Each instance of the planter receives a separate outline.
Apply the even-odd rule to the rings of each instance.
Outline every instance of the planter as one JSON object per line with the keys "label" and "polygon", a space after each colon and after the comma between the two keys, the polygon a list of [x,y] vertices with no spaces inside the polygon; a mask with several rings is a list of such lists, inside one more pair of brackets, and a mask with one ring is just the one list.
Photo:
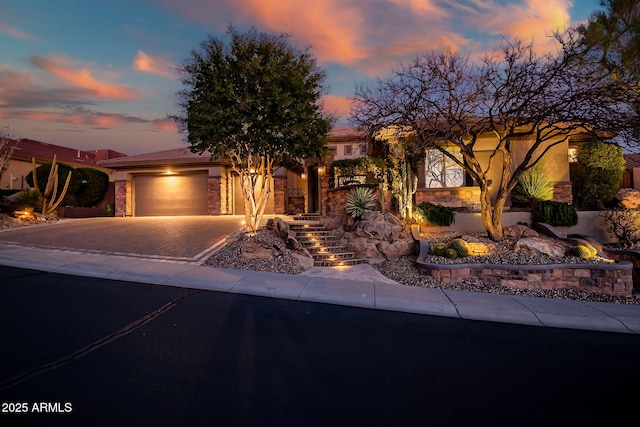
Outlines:
{"label": "planter", "polygon": [[103,217],[107,216],[105,213],[103,208],[83,207],[60,207],[56,210],[59,217],[72,218],[84,218],[99,217]]}

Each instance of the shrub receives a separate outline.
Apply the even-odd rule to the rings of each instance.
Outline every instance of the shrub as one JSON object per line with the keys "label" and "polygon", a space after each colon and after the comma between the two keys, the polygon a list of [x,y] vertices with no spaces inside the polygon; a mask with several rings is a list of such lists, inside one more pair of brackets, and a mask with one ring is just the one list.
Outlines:
{"label": "shrub", "polygon": [[554,182],[551,180],[547,171],[545,162],[541,161],[531,168],[526,171],[519,177],[518,182],[512,192],[512,200],[517,204],[526,206],[530,206],[539,201],[552,200],[554,192]]}
{"label": "shrub", "polygon": [[577,184],[578,189],[576,193],[578,205],[585,208],[595,208],[600,209],[612,203],[618,190],[626,166],[623,151],[618,145],[599,141],[584,142],[578,147],[577,156],[579,182]]}
{"label": "shrub", "polygon": [[[42,192],[46,187],[47,183],[52,166],[52,163],[47,163],[36,168],[38,187]],[[57,162],[58,170],[58,186],[56,190],[56,194],[61,194],[63,190],[67,176],[70,172],[74,171],[74,168],[68,165]],[[81,184],[81,177],[77,173],[72,173],[71,180],[63,203],[68,204],[71,197],[78,189]],[[28,184],[34,188],[33,173],[29,172],[25,178]]]}
{"label": "shrub", "polygon": [[27,188],[19,192],[19,194],[15,197],[14,202],[18,205],[22,207],[34,207],[34,208],[39,206],[41,201],[41,197],[39,193],[33,189]]}
{"label": "shrub", "polygon": [[532,211],[533,221],[538,222],[546,223],[553,226],[575,226],[578,222],[578,217],[577,212],[574,206],[568,203],[552,201],[542,201],[536,203]]}
{"label": "shrub", "polygon": [[415,212],[420,220],[426,222],[441,226],[449,226],[455,221],[455,210],[452,208],[443,206],[439,204],[437,205],[427,202],[423,202],[416,207]]}
{"label": "shrub", "polygon": [[600,213],[599,218],[601,222],[607,229],[611,233],[617,238],[619,243],[624,247],[629,248],[634,247],[640,239],[640,211],[626,208],[619,208],[604,211]]}
{"label": "shrub", "polygon": [[377,207],[375,195],[371,188],[363,187],[354,187],[351,191],[346,201],[346,213],[356,219],[361,217],[366,212],[372,211]]}
{"label": "shrub", "polygon": [[109,181],[108,174],[100,170],[92,168],[76,168],[73,174],[79,174],[81,182],[78,188],[73,194],[74,199],[77,205],[81,207],[90,207],[94,206],[102,200],[108,187]]}

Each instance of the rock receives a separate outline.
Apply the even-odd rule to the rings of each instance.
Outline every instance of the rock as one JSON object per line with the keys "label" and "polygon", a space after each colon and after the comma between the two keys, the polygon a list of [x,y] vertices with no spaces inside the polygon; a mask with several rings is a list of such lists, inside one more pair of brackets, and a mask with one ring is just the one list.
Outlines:
{"label": "rock", "polygon": [[565,253],[565,246],[554,240],[538,237],[526,237],[517,241],[514,247],[514,251],[518,252],[519,251],[526,254],[535,255],[543,254],[552,257],[564,257]]}
{"label": "rock", "polygon": [[242,257],[249,260],[254,259],[272,259],[277,255],[278,251],[273,247],[265,243],[259,242],[248,242],[241,248],[241,253]]}
{"label": "rock", "polygon": [[522,224],[518,224],[510,226],[503,228],[503,233],[504,237],[510,238],[514,238],[518,239],[524,237],[537,237],[540,235],[536,231]]}
{"label": "rock", "polygon": [[619,201],[620,206],[630,209],[636,209],[640,208],[640,190],[637,190],[629,188],[621,188],[616,195],[616,197]]}
{"label": "rock", "polygon": [[276,217],[274,220],[275,224],[275,230],[278,235],[285,241],[289,238],[290,226],[280,218]]}
{"label": "rock", "polygon": [[399,257],[404,256],[412,255],[415,251],[415,243],[407,241],[397,241],[392,243],[384,242],[378,243],[377,246],[378,251],[384,255],[386,259],[394,259]]}
{"label": "rock", "polygon": [[230,234],[226,239],[226,244],[229,245],[236,243],[240,241],[244,238],[245,234],[243,231],[238,230]]}
{"label": "rock", "polygon": [[323,224],[321,224],[329,230],[335,230],[341,228],[342,228],[343,224],[346,219],[346,214],[342,214],[344,215],[332,216],[328,217],[324,219],[323,220]]}
{"label": "rock", "polygon": [[356,235],[360,237],[364,237],[372,239],[390,242],[398,240],[399,236],[403,229],[403,227],[387,222],[382,222],[362,221],[358,223],[356,230]]}
{"label": "rock", "polygon": [[361,218],[363,221],[382,222],[386,222],[385,217],[381,212],[377,211],[373,211],[369,212],[365,212],[362,216]]}
{"label": "rock", "polygon": [[311,255],[305,255],[304,253],[300,252],[291,252],[291,257],[295,259],[305,270],[314,267],[314,260]]}
{"label": "rock", "polygon": [[347,250],[355,252],[358,257],[367,258],[385,258],[378,250],[376,245],[378,242],[374,240],[369,239],[362,237],[356,237],[349,240],[346,247]]}
{"label": "rock", "polygon": [[400,218],[395,215],[391,213],[388,212],[384,214],[385,221],[399,226],[403,228],[405,227],[405,223]]}

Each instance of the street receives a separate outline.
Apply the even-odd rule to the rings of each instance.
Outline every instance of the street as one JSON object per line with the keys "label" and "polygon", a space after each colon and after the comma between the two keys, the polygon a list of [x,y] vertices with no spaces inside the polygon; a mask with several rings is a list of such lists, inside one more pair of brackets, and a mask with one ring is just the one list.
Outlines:
{"label": "street", "polygon": [[467,425],[515,426],[566,425],[637,425],[637,405],[640,398],[640,337],[633,335],[512,325],[392,312],[54,274],[0,266],[0,403],[0,425],[82,425],[227,426],[250,425],[340,426],[403,425],[438,426]]}

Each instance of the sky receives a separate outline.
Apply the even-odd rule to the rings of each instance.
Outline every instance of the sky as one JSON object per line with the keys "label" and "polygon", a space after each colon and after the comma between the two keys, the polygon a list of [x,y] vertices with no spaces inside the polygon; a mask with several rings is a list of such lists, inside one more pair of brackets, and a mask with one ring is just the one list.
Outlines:
{"label": "sky", "polygon": [[539,51],[551,48],[549,34],[584,21],[599,8],[598,0],[181,0],[0,0],[0,132],[6,137],[31,139],[83,150],[110,149],[130,155],[170,149],[187,145],[169,116],[180,113],[176,93],[183,88],[175,71],[209,35],[224,39],[229,23],[242,33],[254,26],[258,31],[274,34],[289,33],[291,45],[309,48],[326,74],[327,93],[323,99],[324,111],[338,118],[336,128],[347,127],[351,101],[358,85],[389,75],[393,68],[425,53],[445,49],[473,56],[497,49],[503,35],[509,34],[532,40]]}

